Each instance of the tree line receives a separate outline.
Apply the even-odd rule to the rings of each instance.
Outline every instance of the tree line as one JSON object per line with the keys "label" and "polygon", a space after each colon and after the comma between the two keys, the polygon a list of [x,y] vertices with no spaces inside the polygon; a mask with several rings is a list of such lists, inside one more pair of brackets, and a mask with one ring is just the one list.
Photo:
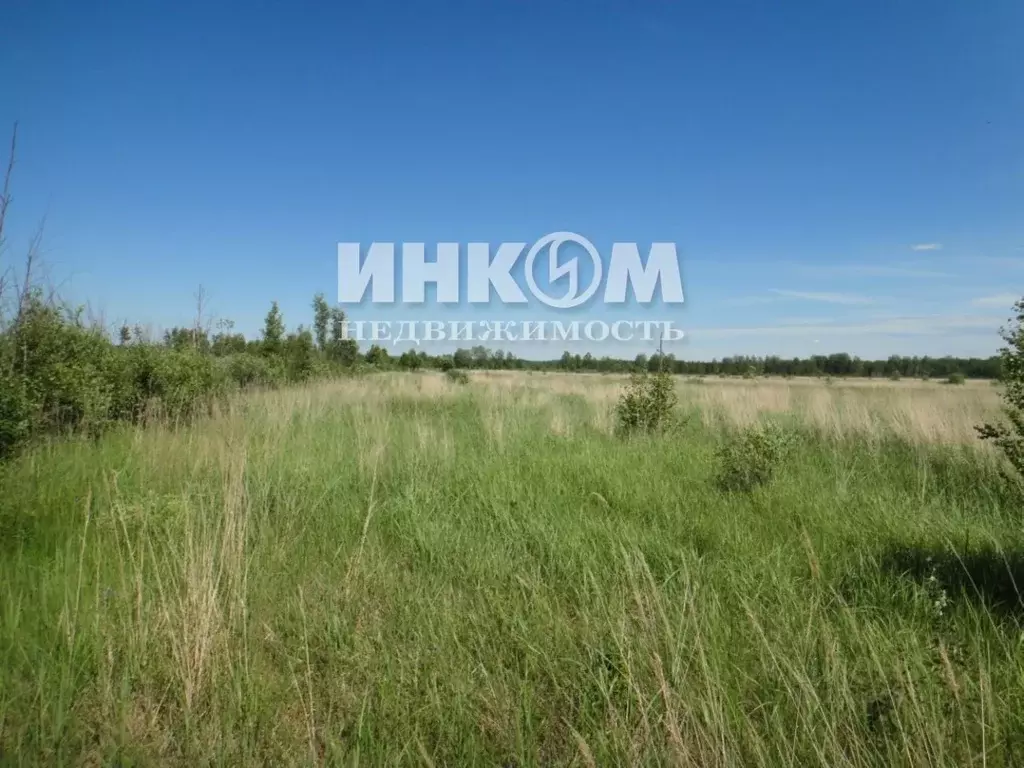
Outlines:
{"label": "tree line", "polygon": [[19,289],[6,291],[0,280],[0,459],[37,437],[73,432],[96,435],[118,423],[136,423],[153,417],[183,420],[209,410],[230,393],[253,387],[269,387],[346,373],[361,364],[357,342],[344,338],[345,314],[339,307],[330,307],[321,294],[313,298],[313,324],[288,331],[276,301],[271,305],[259,340],[249,340],[234,331],[231,321],[217,322],[215,331],[204,323],[201,310],[193,327],[174,327],[155,339],[144,327],[123,325],[113,335],[100,323],[86,320],[83,308],[68,308],[32,285],[28,269]]}
{"label": "tree line", "polygon": [[560,371],[569,372],[626,373],[642,370],[654,372],[663,370],[677,375],[760,376],[795,376],[947,378],[954,375],[982,379],[998,379],[1001,375],[1001,357],[980,358],[891,356],[883,360],[866,360],[844,353],[788,358],[776,356],[735,356],[707,361],[677,359],[673,354],[639,354],[630,359],[564,352],[560,358],[545,360],[528,360],[502,350],[492,350],[482,346],[456,350],[453,354],[431,355],[421,350],[408,350],[397,356],[391,355],[385,347],[374,345],[365,354],[365,361],[376,366],[415,370],[420,368],[455,369]]}
{"label": "tree line", "polygon": [[122,325],[115,334],[84,319],[83,310],[66,308],[34,288],[19,291],[0,313],[0,457],[33,437],[75,430],[94,433],[118,422],[138,422],[154,414],[175,419],[191,417],[232,392],[253,387],[268,387],[369,370],[520,370],[613,373],[663,371],[679,375],[967,378],[1001,378],[1001,357],[977,358],[892,356],[884,360],[866,360],[843,353],[798,358],[737,356],[707,361],[680,360],[671,355],[640,355],[627,359],[566,352],[551,360],[528,360],[507,352],[478,346],[436,356],[415,348],[393,356],[385,346],[373,345],[362,354],[356,341],[346,337],[346,317],[341,307],[331,307],[320,293],[313,298],[311,323],[289,331],[277,302],[271,304],[258,339],[247,339],[230,321],[204,322],[201,308],[192,327],[173,327],[155,339],[144,327]]}

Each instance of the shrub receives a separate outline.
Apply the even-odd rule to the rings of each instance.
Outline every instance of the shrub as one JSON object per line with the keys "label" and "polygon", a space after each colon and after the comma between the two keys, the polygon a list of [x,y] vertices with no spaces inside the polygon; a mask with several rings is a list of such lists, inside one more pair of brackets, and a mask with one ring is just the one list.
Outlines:
{"label": "shrub", "polygon": [[957,372],[953,372],[946,378],[946,383],[952,385],[963,385],[965,382],[965,377],[963,373]]}
{"label": "shrub", "polygon": [[27,298],[17,323],[5,340],[2,364],[9,383],[3,387],[15,390],[6,399],[4,409],[12,413],[10,425],[4,430],[9,436],[39,432],[53,433],[77,429],[96,430],[107,420],[110,406],[111,386],[105,371],[112,345],[100,333],[83,325],[78,314],[69,314],[57,308],[44,304],[36,293]]}
{"label": "shrub", "polygon": [[285,368],[278,358],[270,358],[246,352],[225,356],[219,362],[229,380],[240,389],[244,389],[257,386],[272,386],[280,384],[285,378]]}
{"label": "shrub", "polygon": [[184,351],[168,350],[158,355],[155,370],[157,394],[166,415],[174,419],[190,418],[208,406],[215,397],[224,393],[226,380],[220,377],[212,357],[193,350]]}
{"label": "shrub", "polygon": [[13,452],[14,448],[28,438],[32,424],[30,404],[27,397],[23,379],[12,374],[6,367],[0,368],[0,459],[5,458]]}
{"label": "shrub", "polygon": [[892,370],[888,375],[888,379],[892,381],[900,381],[902,377],[898,370]]}
{"label": "shrub", "polygon": [[728,439],[718,451],[719,469],[718,484],[724,491],[750,491],[757,487],[771,482],[778,468],[789,454],[793,445],[792,434],[773,422],[754,424],[742,430]]}
{"label": "shrub", "polygon": [[639,432],[648,433],[661,430],[670,425],[673,412],[678,400],[672,377],[667,371],[650,374],[643,372],[635,372],[631,377],[631,382],[616,406],[617,427],[620,434],[627,435]]}
{"label": "shrub", "polygon": [[1005,388],[1002,395],[1008,424],[985,424],[978,428],[979,434],[983,439],[990,440],[1001,450],[1017,474],[1018,479],[1024,479],[1024,297],[1014,305],[1015,316],[1009,329],[1004,330],[1003,337],[1008,345],[1001,350],[1003,381]]}
{"label": "shrub", "polygon": [[109,372],[111,383],[111,402],[109,415],[111,419],[118,420],[137,421],[143,417],[152,401],[158,397],[158,386],[156,380],[156,358],[160,353],[161,349],[148,345],[139,344],[119,347],[113,350],[110,357]]}
{"label": "shrub", "polygon": [[466,385],[470,383],[470,378],[466,372],[455,368],[450,368],[445,370],[445,375],[446,379],[453,383],[461,385]]}

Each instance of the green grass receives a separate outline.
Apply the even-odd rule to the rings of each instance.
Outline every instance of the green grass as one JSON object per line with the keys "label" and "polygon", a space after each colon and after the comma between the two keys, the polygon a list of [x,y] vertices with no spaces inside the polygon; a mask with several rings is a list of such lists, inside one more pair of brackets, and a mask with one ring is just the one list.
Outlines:
{"label": "green grass", "polygon": [[43,445],[0,471],[0,750],[12,764],[227,765],[259,764],[592,765],[1008,765],[1024,761],[1024,611],[1015,586],[1024,580],[1020,502],[998,482],[990,458],[971,449],[832,439],[796,425],[796,447],[772,484],[747,493],[723,493],[715,484],[718,448],[729,435],[693,419],[665,436],[622,441],[593,426],[593,404],[578,396],[552,396],[542,404],[496,397],[472,383],[430,398],[389,392],[364,400],[303,393],[258,399],[193,428],[119,432],[97,441]]}

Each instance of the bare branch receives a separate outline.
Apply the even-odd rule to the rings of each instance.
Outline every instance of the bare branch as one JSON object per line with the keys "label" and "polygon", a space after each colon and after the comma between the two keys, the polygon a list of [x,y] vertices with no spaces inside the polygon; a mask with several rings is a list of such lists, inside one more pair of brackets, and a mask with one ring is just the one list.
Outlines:
{"label": "bare branch", "polygon": [[196,315],[192,332],[193,340],[193,347],[199,348],[199,339],[204,329],[203,322],[206,301],[207,296],[201,283],[195,296],[196,302]]}
{"label": "bare branch", "polygon": [[18,125],[15,121],[13,129],[11,143],[6,171],[4,176],[3,191],[0,197],[0,317],[3,312],[3,298],[5,293],[7,270],[3,267],[2,260],[4,248],[4,229],[7,210],[11,200],[10,187],[15,161],[17,141],[17,131]]}
{"label": "bare branch", "polygon": [[13,128],[10,148],[8,162],[4,178],[3,192],[0,198],[0,247],[1,249],[4,241],[4,226],[7,210],[11,200],[10,189],[10,185],[13,174],[16,153],[18,124],[15,122]]}
{"label": "bare branch", "polygon": [[27,307],[33,284],[33,270],[39,257],[39,253],[45,227],[45,218],[31,237],[25,261],[24,276],[19,286],[16,282],[17,294],[17,309],[14,324],[18,325]]}

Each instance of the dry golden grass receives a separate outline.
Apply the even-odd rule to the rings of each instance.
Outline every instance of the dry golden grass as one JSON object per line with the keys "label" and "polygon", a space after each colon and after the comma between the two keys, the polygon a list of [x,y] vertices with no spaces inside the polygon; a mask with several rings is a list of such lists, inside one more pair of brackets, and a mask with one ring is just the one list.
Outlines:
{"label": "dry golden grass", "polygon": [[[999,416],[1000,407],[999,389],[987,381],[971,381],[959,386],[939,382],[850,379],[830,381],[805,378],[732,379],[679,377],[677,385],[681,406],[699,408],[705,423],[749,424],[766,415],[789,415],[830,435],[878,438],[889,434],[921,444],[977,444],[976,425]],[[561,396],[581,396],[592,408],[592,424],[603,431],[611,431],[613,406],[628,383],[628,377],[619,375],[500,372],[471,373],[473,387],[489,395],[482,402],[494,402],[488,417],[498,435],[518,408],[551,409]],[[386,398],[396,396],[430,398],[458,394],[460,387],[450,385],[439,375],[428,373],[411,376],[394,374],[373,388],[361,386],[348,397]],[[557,411],[551,417],[552,430],[563,435],[571,428]]]}

